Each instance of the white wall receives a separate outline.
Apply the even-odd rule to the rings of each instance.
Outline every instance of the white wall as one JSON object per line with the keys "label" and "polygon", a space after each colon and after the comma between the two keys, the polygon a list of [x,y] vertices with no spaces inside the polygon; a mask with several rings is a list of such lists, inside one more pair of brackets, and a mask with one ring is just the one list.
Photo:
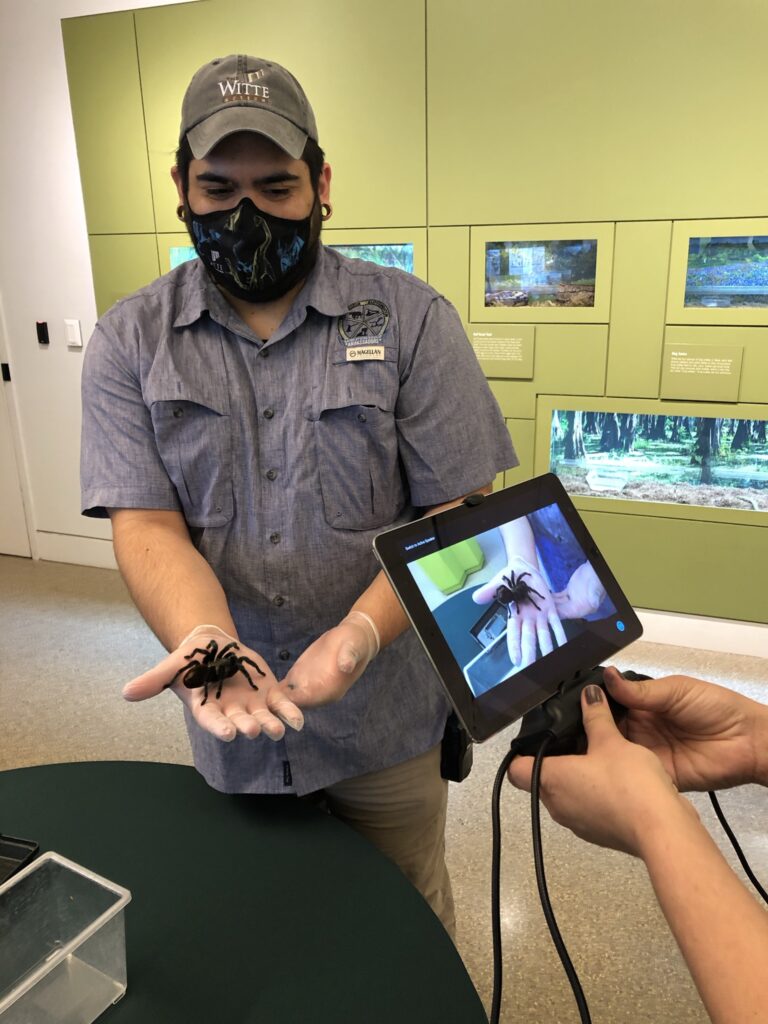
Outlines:
{"label": "white wall", "polygon": [[[68,350],[64,334],[64,318],[79,319],[84,339],[90,337],[96,317],[87,234],[68,91],[60,22],[63,18],[163,5],[171,0],[31,0],[0,0],[0,117],[3,157],[0,167],[0,222],[3,227],[3,243],[0,247],[0,301],[4,309],[6,330],[4,360],[10,362],[12,375],[9,399],[33,551],[38,557],[98,565],[114,565],[108,524],[80,516],[79,487],[80,376],[83,350]],[[35,321],[47,320],[51,344],[46,348],[37,345]]]}

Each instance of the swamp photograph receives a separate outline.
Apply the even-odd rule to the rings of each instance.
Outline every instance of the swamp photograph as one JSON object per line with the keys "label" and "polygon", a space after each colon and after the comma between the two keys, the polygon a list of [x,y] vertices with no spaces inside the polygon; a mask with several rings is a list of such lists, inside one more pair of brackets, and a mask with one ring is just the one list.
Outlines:
{"label": "swamp photograph", "polygon": [[597,248],[597,239],[575,240],[486,242],[485,307],[511,307],[518,306],[541,307],[594,307]]}
{"label": "swamp photograph", "polygon": [[378,243],[374,244],[329,244],[328,246],[348,258],[365,260],[386,267],[394,267],[409,273],[413,273],[413,243],[407,243],[397,244]]}
{"label": "swamp photograph", "polygon": [[768,236],[727,237],[690,237],[684,305],[687,307],[768,307]]}
{"label": "swamp photograph", "polygon": [[[413,274],[414,263],[413,248],[413,243],[400,243],[394,244],[378,243],[376,244],[331,244],[327,246],[337,251],[348,258],[365,260],[387,267],[394,267]],[[196,250],[191,246],[171,246],[169,252],[171,269],[188,260],[197,258]]]}
{"label": "swamp photograph", "polygon": [[744,419],[555,410],[551,419],[550,470],[558,476],[570,494],[768,512],[768,421]]}

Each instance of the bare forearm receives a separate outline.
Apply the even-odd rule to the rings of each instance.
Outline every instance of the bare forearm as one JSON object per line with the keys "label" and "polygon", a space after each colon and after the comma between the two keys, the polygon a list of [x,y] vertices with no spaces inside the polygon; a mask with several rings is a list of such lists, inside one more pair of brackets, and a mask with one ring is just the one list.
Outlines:
{"label": "bare forearm", "polygon": [[642,854],[659,902],[689,968],[713,1024],[765,1024],[768,1020],[768,976],[764,970],[768,959],[768,917],[732,871],[703,825],[692,814],[675,812],[663,826],[647,837]]}
{"label": "bare forearm", "polygon": [[111,511],[115,552],[120,570],[134,601],[145,620],[168,650],[173,650],[192,629],[203,623],[216,625],[235,636],[235,629],[223,590],[211,567],[192,545],[186,525],[180,513],[126,509]]}
{"label": "bare forearm", "polygon": [[761,705],[757,708],[754,729],[754,741],[757,759],[755,783],[768,787],[768,706]]}

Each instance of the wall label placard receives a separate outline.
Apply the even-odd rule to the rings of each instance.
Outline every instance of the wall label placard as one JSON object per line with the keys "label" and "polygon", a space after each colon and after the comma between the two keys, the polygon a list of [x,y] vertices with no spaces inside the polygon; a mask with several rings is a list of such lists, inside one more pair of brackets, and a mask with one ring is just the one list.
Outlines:
{"label": "wall label placard", "polygon": [[485,324],[469,324],[469,336],[476,355],[487,376],[518,379],[529,379],[533,378],[535,325]]}
{"label": "wall label placard", "polygon": [[736,346],[669,344],[665,346],[661,386],[661,397],[668,399],[711,401],[738,401],[744,347]]}

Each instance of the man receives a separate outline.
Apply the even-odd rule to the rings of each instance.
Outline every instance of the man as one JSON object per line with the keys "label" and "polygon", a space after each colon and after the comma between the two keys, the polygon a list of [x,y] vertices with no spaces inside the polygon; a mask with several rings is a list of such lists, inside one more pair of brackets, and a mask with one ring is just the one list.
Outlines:
{"label": "man", "polygon": [[[225,792],[305,794],[322,790],[330,809],[367,836],[401,867],[452,931],[454,913],[443,853],[447,784],[439,778],[440,743],[447,716],[445,700],[386,580],[377,570],[370,543],[377,532],[481,489],[516,460],[506,429],[453,308],[427,285],[398,271],[344,258],[319,244],[321,221],[329,217],[331,171],[318,144],[314,115],[298,82],[282,67],[264,59],[235,55],[211,61],[195,74],[184,98],[177,165],[172,171],[184,220],[200,256],[119,303],[100,320],[85,356],[82,473],[84,514],[111,516],[117,562],[141,613],[171,654],[124,689],[127,699],[145,699],[171,684],[183,702],[195,763],[210,785]],[[249,659],[221,688],[185,687],[185,666],[213,655],[236,640],[236,656]]]}

